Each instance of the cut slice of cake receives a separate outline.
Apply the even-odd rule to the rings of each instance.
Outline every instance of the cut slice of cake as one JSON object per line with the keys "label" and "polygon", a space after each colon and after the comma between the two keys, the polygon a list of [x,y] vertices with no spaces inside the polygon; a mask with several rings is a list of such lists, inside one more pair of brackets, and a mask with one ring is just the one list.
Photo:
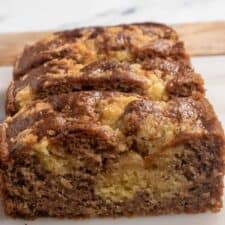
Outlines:
{"label": "cut slice of cake", "polygon": [[17,79],[25,74],[30,69],[49,61],[55,58],[59,59],[64,58],[76,60],[77,64],[88,64],[97,60],[112,59],[131,62],[141,61],[146,58],[159,57],[183,60],[188,62],[189,58],[186,54],[182,43],[178,38],[178,36],[174,30],[166,25],[154,23],[142,23],[138,24],[133,24],[112,26],[100,27],[89,27],[54,33],[50,35],[31,46],[27,46],[19,57],[14,68],[14,78]]}
{"label": "cut slice of cake", "polygon": [[54,59],[37,67],[32,69],[19,79],[12,82],[8,90],[7,99],[7,114],[12,115],[28,103],[35,99],[41,99],[53,94],[68,93],[73,91],[92,90],[111,90],[135,93],[145,96],[152,100],[157,100],[166,101],[175,96],[190,96],[199,93],[204,93],[203,82],[200,76],[194,72],[190,66],[181,61],[168,60],[160,58],[148,59],[142,62],[135,63],[121,62],[114,60],[102,60],[91,63],[87,65],[78,64],[72,59],[62,58],[64,59]]}
{"label": "cut slice of cake", "polygon": [[151,101],[144,97],[131,93],[90,91],[88,92],[78,92],[53,96],[43,100],[34,101],[21,109],[15,116],[7,118],[1,127],[1,166],[3,201],[6,214],[11,216],[31,218],[41,216],[67,217],[71,218],[80,217],[154,215],[170,213],[193,213],[204,212],[208,210],[217,211],[222,207],[222,197],[224,169],[224,137],[223,132],[210,104],[203,98],[175,98],[166,102],[160,101]]}

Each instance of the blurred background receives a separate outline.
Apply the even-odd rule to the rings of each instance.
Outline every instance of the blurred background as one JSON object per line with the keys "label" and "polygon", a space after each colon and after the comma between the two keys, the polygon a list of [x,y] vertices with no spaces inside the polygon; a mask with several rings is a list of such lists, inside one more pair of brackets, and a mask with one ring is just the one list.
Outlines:
{"label": "blurred background", "polygon": [[122,23],[127,22],[150,21],[148,20],[170,23],[180,23],[200,21],[225,20],[225,0],[142,0],[62,0],[11,0],[0,0],[0,33],[7,32],[29,31],[55,29],[65,29],[79,26],[90,25],[100,25]]}

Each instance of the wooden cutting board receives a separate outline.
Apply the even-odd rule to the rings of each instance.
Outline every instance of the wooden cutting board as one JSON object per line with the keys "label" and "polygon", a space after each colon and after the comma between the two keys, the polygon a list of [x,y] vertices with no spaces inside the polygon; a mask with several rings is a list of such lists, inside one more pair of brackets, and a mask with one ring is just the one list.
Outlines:
{"label": "wooden cutting board", "polygon": [[[172,25],[177,32],[185,43],[186,48],[188,52],[191,56],[221,55],[225,55],[225,21],[219,21],[217,22],[193,23]],[[30,44],[36,41],[51,32],[25,32],[23,33],[8,33],[0,34],[0,65],[11,65],[14,61],[19,52],[21,52],[26,44]]]}

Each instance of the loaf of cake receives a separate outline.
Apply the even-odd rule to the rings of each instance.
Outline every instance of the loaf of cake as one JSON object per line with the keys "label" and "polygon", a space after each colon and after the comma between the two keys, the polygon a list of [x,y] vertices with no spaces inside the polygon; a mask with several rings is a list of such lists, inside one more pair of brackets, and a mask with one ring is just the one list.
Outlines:
{"label": "loaf of cake", "polygon": [[187,54],[175,31],[164,25],[151,23],[105,27],[85,28],[55,33],[36,43],[25,48],[23,52],[18,58],[14,68],[14,77],[7,93],[6,111],[7,117],[0,127],[0,164],[2,197],[5,213],[14,217],[33,218],[46,216],[68,218],[135,216],[157,215],[172,213],[197,213],[209,211],[218,212],[222,206],[224,167],[225,158],[224,133],[212,107],[204,95],[204,87],[202,77],[193,70]]}

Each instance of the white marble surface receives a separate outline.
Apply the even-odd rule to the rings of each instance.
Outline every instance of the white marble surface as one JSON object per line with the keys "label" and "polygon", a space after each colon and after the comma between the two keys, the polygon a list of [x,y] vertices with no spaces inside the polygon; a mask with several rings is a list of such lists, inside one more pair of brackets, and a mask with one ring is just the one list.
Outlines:
{"label": "white marble surface", "polygon": [[143,0],[62,0],[38,0],[34,1],[30,0],[0,0],[0,33],[5,32],[11,32],[54,29],[63,29],[86,25],[107,24],[112,24],[124,22],[148,21],[150,20],[169,23],[176,23],[196,21],[225,20],[225,0]]}

